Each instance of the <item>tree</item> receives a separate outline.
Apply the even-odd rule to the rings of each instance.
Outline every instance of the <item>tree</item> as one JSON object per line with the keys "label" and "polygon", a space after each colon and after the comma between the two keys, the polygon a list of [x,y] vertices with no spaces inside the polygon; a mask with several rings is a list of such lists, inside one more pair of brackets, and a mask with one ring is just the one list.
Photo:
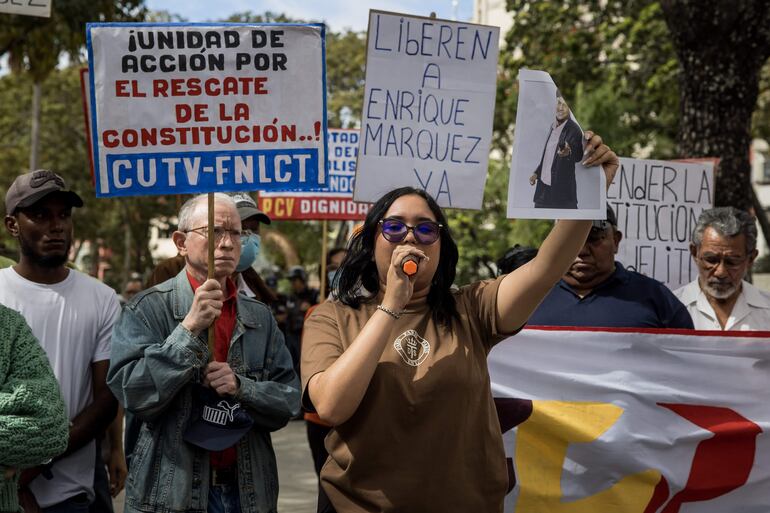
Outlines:
{"label": "tree", "polygon": [[501,55],[501,75],[499,79],[495,127],[496,145],[505,152],[510,146],[516,108],[516,81],[518,70],[523,67],[547,70],[561,90],[582,125],[604,135],[619,154],[630,155],[644,148],[657,158],[669,158],[674,156],[678,104],[677,91],[670,86],[678,71],[676,60],[658,4],[643,0],[567,0],[559,2],[544,0],[508,0],[507,7],[513,18],[513,25],[506,37],[506,46]]}
{"label": "tree", "polygon": [[74,63],[80,62],[81,50],[85,42],[85,24],[90,21],[134,21],[143,17],[142,0],[69,0],[65,2],[55,2],[51,7],[51,16],[46,18],[16,15],[12,16],[4,15],[0,20],[0,56],[8,53],[11,67],[14,72],[26,71],[33,79],[33,92],[31,110],[31,127],[29,169],[38,169],[41,89],[42,82],[51,73],[58,63],[61,55],[66,52]]}
{"label": "tree", "polygon": [[527,246],[538,247],[549,231],[552,225],[551,221],[535,220],[514,220],[506,219],[509,163],[499,159],[491,159],[485,190],[482,209],[477,211],[465,210],[448,210],[447,216],[452,233],[459,249],[456,283],[463,284],[486,278],[494,277],[497,270],[494,264],[507,250],[516,243]]}
{"label": "tree", "polygon": [[[153,265],[148,243],[151,219],[172,215],[179,209],[175,197],[135,197],[104,199],[94,198],[81,101],[79,67],[71,67],[60,70],[56,69],[42,82],[40,140],[40,166],[54,170],[64,178],[70,188],[79,192],[86,204],[75,213],[77,248],[85,241],[92,241],[94,252],[86,259],[96,265],[99,247],[114,248],[112,256],[104,256],[112,269],[105,279],[109,284],[119,287],[131,271],[142,272]],[[0,146],[4,158],[0,162],[0,193],[4,196],[6,189],[15,178],[26,170],[26,156],[29,145],[29,131],[24,129],[29,120],[29,111],[32,100],[31,87],[32,78],[27,74],[11,74],[0,78]],[[6,238],[9,248],[16,247]],[[3,229],[0,239],[6,236]]]}
{"label": "tree", "polygon": [[761,0],[730,2],[722,0],[627,0],[568,0],[557,2],[542,0],[507,0],[515,24],[506,39],[510,51],[504,54],[502,76],[498,84],[498,105],[505,105],[496,116],[496,143],[505,150],[510,142],[509,126],[515,115],[515,80],[515,72],[524,65],[549,71],[570,100],[575,114],[585,127],[601,132],[620,155],[641,155],[663,159],[681,157],[719,157],[715,203],[748,209],[753,206],[768,240],[770,227],[764,211],[753,196],[748,161],[754,111],[760,91],[765,91],[754,119],[754,134],[770,136],[770,65],[770,4]]}
{"label": "tree", "polygon": [[347,30],[340,33],[331,32],[327,34],[327,101],[328,119],[330,126],[341,127],[344,121],[343,114],[346,109],[350,117],[348,121],[354,124],[360,121],[363,102],[366,50],[366,38],[364,33]]}
{"label": "tree", "polygon": [[682,71],[680,78],[681,119],[678,137],[680,154],[695,157],[718,157],[720,161],[717,182],[715,204],[722,206],[729,205],[744,209],[751,209],[749,149],[751,140],[751,123],[759,92],[760,71],[770,55],[770,4],[762,0],[734,2],[722,0],[662,0],[660,3],[674,44]]}

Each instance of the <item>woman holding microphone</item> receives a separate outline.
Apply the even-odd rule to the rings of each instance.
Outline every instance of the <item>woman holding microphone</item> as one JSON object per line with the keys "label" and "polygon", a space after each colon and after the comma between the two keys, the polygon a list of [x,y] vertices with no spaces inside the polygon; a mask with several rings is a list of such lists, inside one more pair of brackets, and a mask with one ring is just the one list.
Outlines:
{"label": "woman holding microphone", "polygon": [[[406,187],[387,193],[370,209],[362,229],[353,238],[341,270],[337,300],[319,305],[306,322],[303,336],[302,365],[303,405],[335,427],[325,439],[330,455],[321,472],[322,485],[337,512],[501,512],[508,484],[502,437],[490,390],[486,356],[494,345],[520,329],[546,294],[570,266],[589,233],[592,221],[562,220],[556,224],[531,262],[498,279],[479,282],[451,291],[459,254],[439,205],[422,190]],[[586,131],[585,166],[602,165],[609,187],[619,160],[598,136]]]}

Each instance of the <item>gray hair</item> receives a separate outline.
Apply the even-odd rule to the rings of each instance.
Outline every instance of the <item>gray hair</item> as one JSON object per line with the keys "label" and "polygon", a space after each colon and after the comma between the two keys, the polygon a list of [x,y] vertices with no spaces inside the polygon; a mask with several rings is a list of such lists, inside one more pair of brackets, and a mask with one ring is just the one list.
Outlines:
{"label": "gray hair", "polygon": [[[184,232],[188,231],[194,228],[193,223],[200,207],[207,204],[208,194],[201,194],[191,198],[184,203],[180,209],[178,216],[178,230]],[[226,203],[231,205],[236,209],[235,203],[231,196],[224,193],[214,193],[215,203]]]}
{"label": "gray hair", "polygon": [[746,250],[748,255],[756,249],[757,237],[757,229],[755,225],[755,218],[747,212],[738,209],[734,207],[719,207],[703,211],[699,217],[692,236],[692,243],[699,248],[702,242],[704,231],[709,227],[713,229],[723,236],[728,237],[733,237],[743,234],[746,236]]}

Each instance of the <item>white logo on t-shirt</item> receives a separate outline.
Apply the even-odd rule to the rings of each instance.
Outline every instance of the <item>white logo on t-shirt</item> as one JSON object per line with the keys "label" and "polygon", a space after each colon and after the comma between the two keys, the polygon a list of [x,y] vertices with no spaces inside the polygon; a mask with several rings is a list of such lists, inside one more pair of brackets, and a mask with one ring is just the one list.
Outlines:
{"label": "white logo on t-shirt", "polygon": [[412,366],[418,366],[426,359],[430,351],[430,345],[428,341],[423,338],[414,330],[408,330],[394,340],[394,347],[398,353],[406,363]]}

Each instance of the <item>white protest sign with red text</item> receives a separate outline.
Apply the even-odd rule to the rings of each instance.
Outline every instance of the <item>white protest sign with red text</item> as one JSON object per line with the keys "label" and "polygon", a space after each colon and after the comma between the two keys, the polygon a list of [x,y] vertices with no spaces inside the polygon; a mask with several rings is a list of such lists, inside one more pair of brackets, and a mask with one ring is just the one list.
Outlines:
{"label": "white protest sign with red text", "polygon": [[489,354],[489,370],[510,467],[515,471],[516,486],[506,499],[505,513],[756,513],[768,511],[770,500],[770,409],[767,405],[767,392],[770,388],[770,332],[702,332],[683,330],[532,328],[498,344]]}
{"label": "white protest sign with red text", "polygon": [[87,24],[87,36],[93,113],[92,122],[97,197],[249,190],[311,190],[326,186],[326,118],[324,26],[317,24]]}

